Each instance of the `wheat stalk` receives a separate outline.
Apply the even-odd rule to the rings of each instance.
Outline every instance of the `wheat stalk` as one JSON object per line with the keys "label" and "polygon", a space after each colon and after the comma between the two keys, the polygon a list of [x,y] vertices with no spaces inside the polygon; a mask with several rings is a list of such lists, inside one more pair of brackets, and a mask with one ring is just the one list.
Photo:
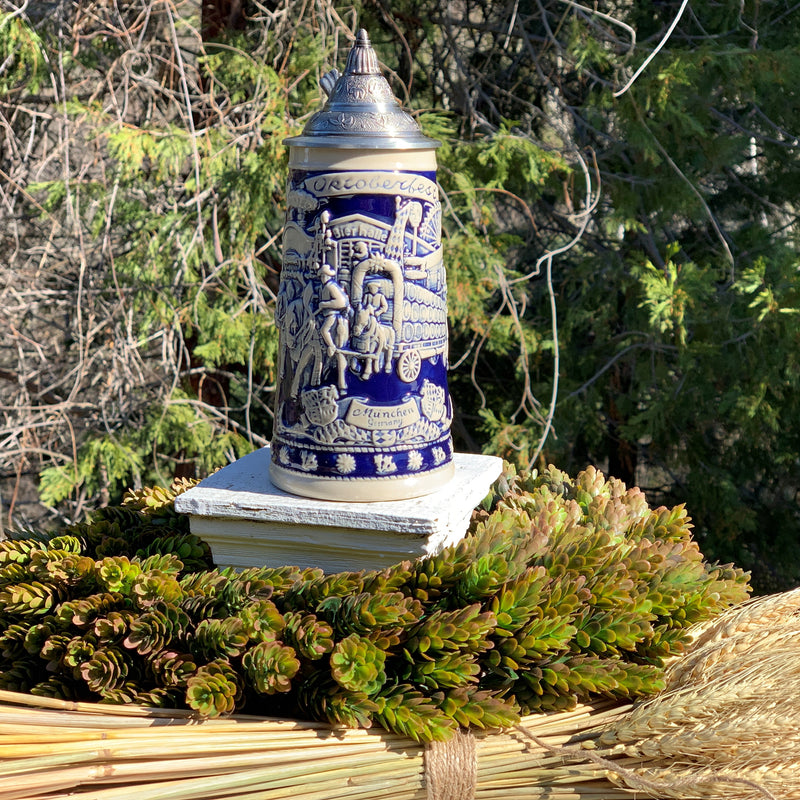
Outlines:
{"label": "wheat stalk", "polygon": [[765,630],[761,628],[732,633],[724,637],[711,639],[702,646],[693,648],[681,658],[671,664],[665,675],[665,689],[670,690],[705,680],[718,671],[728,672],[731,668],[731,663],[743,659],[757,647],[766,650],[773,647],[780,647],[793,637],[797,637],[797,625],[779,624],[774,628]]}
{"label": "wheat stalk", "polygon": [[687,653],[695,651],[712,643],[739,634],[754,631],[764,633],[777,626],[782,626],[800,614],[800,587],[786,592],[752,599],[731,608],[712,618],[694,627],[691,632]]}
{"label": "wheat stalk", "polygon": [[619,724],[601,734],[597,743],[604,747],[637,743],[663,735],[745,718],[751,715],[777,716],[779,710],[796,723],[800,723],[800,710],[786,705],[786,700],[800,692],[800,627],[798,634],[784,646],[765,653],[755,648],[732,659],[715,664],[714,669],[696,682],[662,694],[638,706]]}
{"label": "wheat stalk", "polygon": [[775,800],[800,800],[800,764],[777,764],[773,766],[749,769],[745,767],[721,770],[681,768],[680,764],[637,770],[638,775],[658,786],[662,797],[680,800],[690,797],[700,800],[723,797],[736,798],[740,800],[761,800],[765,798]]}

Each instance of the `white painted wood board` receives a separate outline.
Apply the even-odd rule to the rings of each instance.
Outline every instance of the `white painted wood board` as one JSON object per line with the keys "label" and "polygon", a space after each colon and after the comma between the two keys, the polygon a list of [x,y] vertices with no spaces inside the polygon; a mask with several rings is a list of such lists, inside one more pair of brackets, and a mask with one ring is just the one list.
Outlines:
{"label": "white painted wood board", "polygon": [[265,447],[222,469],[176,499],[175,506],[179,512],[189,514],[192,531],[206,540],[211,547],[216,563],[235,567],[296,565],[322,567],[326,572],[387,566],[398,561],[432,554],[462,538],[466,532],[472,510],[480,503],[501,471],[503,462],[498,457],[468,454],[454,454],[455,474],[451,482],[433,494],[407,500],[366,503],[324,501],[289,494],[274,486],[269,479],[270,447]]}

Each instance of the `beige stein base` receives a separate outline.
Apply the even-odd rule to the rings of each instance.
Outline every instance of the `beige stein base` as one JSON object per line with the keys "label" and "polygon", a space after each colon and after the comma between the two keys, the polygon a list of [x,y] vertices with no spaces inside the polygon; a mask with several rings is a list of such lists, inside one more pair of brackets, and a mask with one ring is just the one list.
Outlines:
{"label": "beige stein base", "polygon": [[376,502],[401,500],[415,498],[435,492],[450,482],[455,474],[455,463],[451,462],[439,468],[415,475],[398,478],[330,479],[299,475],[274,463],[270,463],[270,479],[274,485],[290,493],[306,497],[341,502]]}

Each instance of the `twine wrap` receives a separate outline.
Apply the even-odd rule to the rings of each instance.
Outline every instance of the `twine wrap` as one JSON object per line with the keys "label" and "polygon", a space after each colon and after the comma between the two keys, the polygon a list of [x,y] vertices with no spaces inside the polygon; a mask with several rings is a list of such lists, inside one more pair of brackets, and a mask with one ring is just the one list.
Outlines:
{"label": "twine wrap", "polygon": [[452,738],[444,742],[434,741],[427,744],[424,757],[427,800],[474,800],[477,781],[477,759],[475,739],[469,730],[459,729]]}

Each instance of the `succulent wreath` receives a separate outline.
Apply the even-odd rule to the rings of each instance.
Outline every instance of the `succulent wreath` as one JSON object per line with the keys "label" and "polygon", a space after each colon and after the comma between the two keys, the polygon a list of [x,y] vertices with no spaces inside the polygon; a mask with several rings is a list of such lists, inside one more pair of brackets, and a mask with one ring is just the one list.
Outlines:
{"label": "succulent wreath", "polygon": [[320,569],[254,568],[238,572],[214,566],[209,546],[189,531],[187,518],[174,512],[173,499],[193,482],[128,492],[121,506],[96,509],[89,520],[48,535],[26,530],[0,543],[0,689],[53,698],[192,709],[204,718],[241,712],[316,720],[347,728],[377,725],[420,742],[448,739],[459,727],[499,728],[517,723],[520,714],[566,710],[597,697],[630,698],[653,694],[664,687],[664,666],[681,651],[688,628],[747,598],[747,575],[737,568],[707,563],[691,535],[690,519],[683,507],[650,509],[642,492],[589,467],[573,479],[557,469],[518,474],[509,466],[473,518],[467,538],[434,556],[376,571],[323,574]]}

